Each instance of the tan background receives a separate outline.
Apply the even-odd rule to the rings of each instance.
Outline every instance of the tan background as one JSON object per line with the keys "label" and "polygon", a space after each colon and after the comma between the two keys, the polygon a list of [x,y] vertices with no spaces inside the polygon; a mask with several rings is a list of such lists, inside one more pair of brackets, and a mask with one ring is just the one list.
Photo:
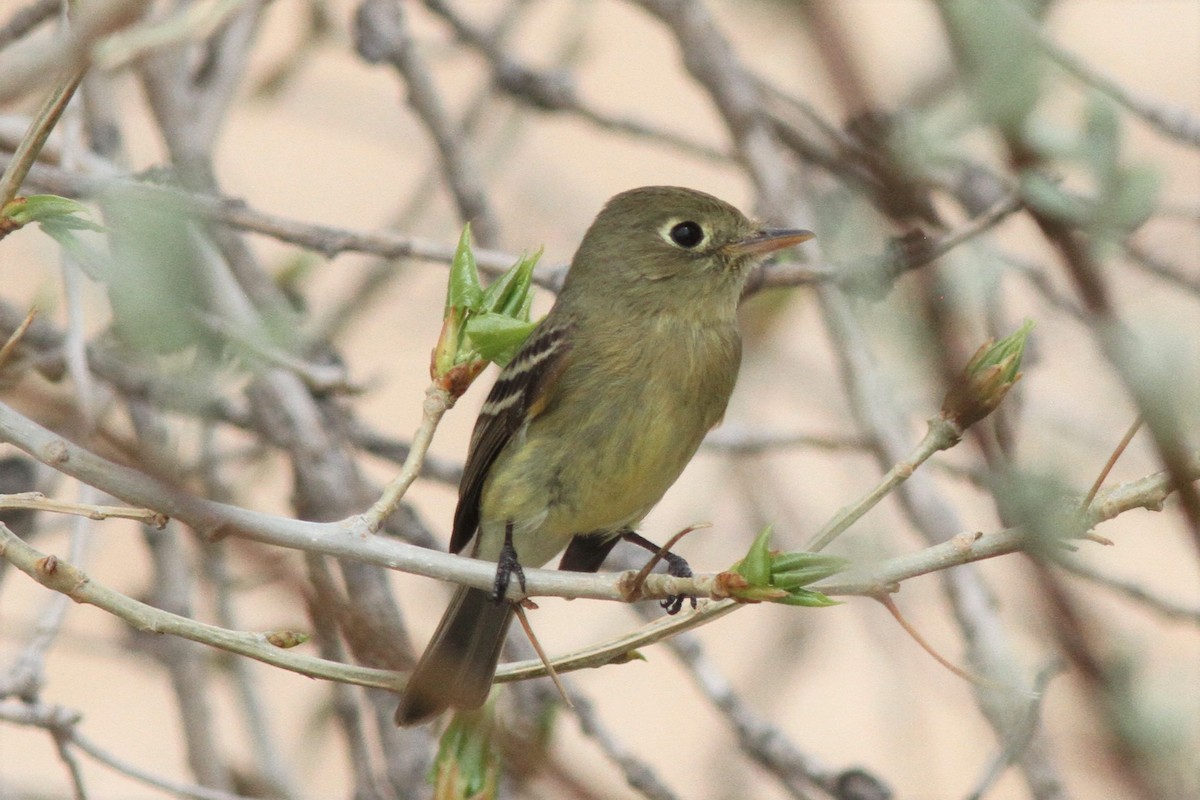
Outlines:
{"label": "tan background", "polygon": [[[965,684],[920,652],[876,603],[855,600],[824,612],[752,606],[699,632],[714,660],[757,712],[782,727],[799,747],[833,767],[862,763],[891,782],[901,798],[937,800],[964,796],[997,748]],[[345,30],[353,3],[336,0],[336,37],[320,46],[279,98],[238,100],[218,150],[218,175],[227,193],[273,214],[362,230],[383,226],[432,163],[428,138],[403,105],[395,75],[354,58]],[[544,244],[548,261],[562,263],[605,198],[635,184],[673,183],[708,190],[746,207],[751,192],[739,174],[650,144],[601,133],[574,119],[526,115],[484,167],[502,230],[502,247],[514,252]],[[763,522],[774,521],[788,544],[798,545],[836,509],[869,487],[878,472],[868,457],[799,451],[739,463],[702,454],[644,526],[650,538],[663,539],[687,523],[710,519],[716,526],[689,539],[682,552],[701,570],[722,569],[739,556]],[[653,764],[683,798],[784,797],[777,787],[736,752],[730,732],[661,646],[646,650],[647,662],[574,675],[571,680],[600,703],[601,716],[628,747]],[[543,65],[565,26],[586,25],[579,91],[595,107],[645,118],[723,147],[714,110],[680,71],[673,42],[638,10],[621,3],[541,2],[517,36],[521,56]],[[84,711],[84,731],[116,754],[165,775],[187,776],[172,698],[160,672],[123,655],[126,627],[93,608],[76,608],[50,659],[46,699]],[[1022,450],[1032,464],[1086,487],[1131,418],[1130,407],[1077,327],[1060,319],[1039,325],[1040,360],[1021,386],[1031,424]],[[1064,44],[1136,90],[1200,111],[1200,5],[1190,0],[1075,0],[1054,13],[1052,29]],[[418,421],[429,347],[439,326],[445,268],[417,263],[341,343],[353,377],[371,388],[355,405],[367,421],[398,438],[407,438]],[[850,432],[837,375],[809,296],[796,289],[783,321],[755,340],[728,418],[729,427]],[[879,101],[902,97],[946,64],[942,32],[928,4],[914,0],[841,0],[838,4]],[[1178,728],[1200,719],[1200,641],[1195,626],[1163,621],[1097,590],[1086,595],[1102,617],[1119,617],[1120,646],[1141,655],[1144,703]],[[1118,545],[1085,548],[1096,568],[1138,581],[1192,606],[1200,605],[1196,556],[1172,507],[1162,514],[1132,513],[1101,530]],[[746,61],[811,99],[832,118],[840,116],[818,63],[785,3],[709,2]],[[345,797],[349,786],[339,740],[309,727],[325,688],[306,678],[256,666],[307,798]],[[1059,677],[1044,709],[1069,788],[1077,798],[1114,798],[1111,777],[1093,763],[1092,719],[1079,712],[1075,680]],[[68,782],[48,736],[0,723],[0,797],[69,797]],[[1175,343],[1182,384],[1196,387],[1197,307],[1149,281],[1122,285],[1121,302],[1131,320],[1153,324]],[[534,620],[551,653],[592,642],[639,624],[632,613],[611,604],[545,601]],[[1043,625],[1024,570],[1006,558],[983,566],[1028,671],[1054,658],[1037,635]],[[19,302],[58,293],[54,251],[46,238],[27,230],[0,248],[4,297]],[[97,526],[86,568],[99,580],[136,596],[146,586],[145,551],[136,532],[113,522]],[[1165,166],[1165,194],[1194,211],[1200,201],[1200,158],[1134,123],[1128,131],[1128,156]],[[48,596],[12,570],[0,588],[0,666],[12,661]],[[460,103],[484,81],[477,62],[440,45],[446,30],[414,10],[442,91]],[[898,599],[926,636],[957,662],[963,656],[935,579],[907,584]],[[613,799],[636,796],[564,713],[559,744]],[[296,35],[297,4],[281,0],[271,9],[256,56],[256,75],[277,62]],[[119,83],[136,171],[162,162],[134,83]],[[420,639],[432,629],[446,591],[424,579],[397,576],[394,581]],[[246,628],[306,627],[302,610],[269,589],[243,598]],[[918,546],[915,537],[884,533],[899,523],[890,500],[854,530],[846,552]],[[460,460],[484,388],[476,387],[444,422],[432,452]],[[365,260],[347,255],[317,267],[310,293],[316,312],[329,305]],[[916,377],[903,375],[905,342],[889,345],[899,396],[910,407],[914,442],[932,402]],[[135,800],[161,795],[90,763],[84,765],[93,800]],[[415,502],[443,538],[454,494],[446,487],[421,484]],[[967,526],[988,531],[997,524],[986,496],[950,483]],[[451,241],[458,228],[443,192],[435,192],[430,213],[410,232]],[[1197,269],[1198,237],[1192,232],[1156,241],[1156,252]],[[1116,479],[1136,478],[1158,468],[1148,446],[1139,442],[1118,468]],[[273,473],[243,502],[278,512],[285,487]],[[1025,798],[1021,780],[1011,771],[989,798]],[[902,307],[878,308],[880,330],[904,331]],[[281,264],[292,250],[255,237],[261,256]],[[1041,312],[1038,299],[1017,296],[1012,317]],[[89,307],[96,328],[106,320],[103,295],[94,290]],[[745,514],[747,492],[770,509],[763,520]],[[225,684],[217,706],[232,720],[233,695]],[[1009,240],[1018,249],[1029,233],[1013,224]],[[61,532],[37,544],[62,553]],[[479,19],[490,18],[490,2],[470,4]],[[21,6],[0,0],[0,20]],[[391,473],[386,464],[370,464],[380,481]],[[242,747],[232,724],[229,753]],[[492,111],[497,131],[505,113]]]}

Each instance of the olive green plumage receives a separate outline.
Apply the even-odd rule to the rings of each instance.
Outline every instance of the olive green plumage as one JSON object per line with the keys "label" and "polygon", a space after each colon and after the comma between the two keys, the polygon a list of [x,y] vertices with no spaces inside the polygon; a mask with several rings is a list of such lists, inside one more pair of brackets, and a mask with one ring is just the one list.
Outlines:
{"label": "olive green plumage", "polygon": [[[729,204],[701,192],[673,187],[645,187],[612,197],[589,229],[573,259],[556,304],[498,378],[477,420],[459,493],[450,550],[458,553],[473,541],[472,556],[490,560],[499,558],[508,524],[512,526],[512,542],[522,566],[542,566],[578,536],[612,538],[637,525],[681,473],[709,429],[720,421],[736,380],[742,350],[735,312],[748,270],[767,253],[811,238],[806,231],[764,231]],[[428,720],[448,707],[474,708],[486,699],[512,612],[507,603],[495,603],[485,591],[460,587],[407,685],[396,718],[403,726]],[[589,557],[573,568],[596,569]]]}

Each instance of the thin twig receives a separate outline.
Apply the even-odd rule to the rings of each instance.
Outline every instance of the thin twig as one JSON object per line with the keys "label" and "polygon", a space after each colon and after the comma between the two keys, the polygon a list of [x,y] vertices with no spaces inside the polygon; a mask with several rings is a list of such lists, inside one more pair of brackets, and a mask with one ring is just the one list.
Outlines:
{"label": "thin twig", "polygon": [[105,71],[115,71],[158,50],[206,39],[217,33],[244,4],[244,0],[212,0],[208,2],[192,4],[176,9],[174,13],[151,22],[144,21],[113,35],[97,46],[94,58],[97,66]]}
{"label": "thin twig", "polygon": [[61,10],[60,0],[35,0],[31,4],[16,11],[0,29],[0,51],[22,38],[44,22],[55,17]]}
{"label": "thin twig", "polygon": [[[185,190],[126,178],[98,180],[67,173],[52,166],[37,164],[30,171],[29,179],[59,194],[76,198],[93,196],[104,190],[131,187],[143,192],[147,202],[161,204],[170,209],[194,214],[205,220],[216,222],[315,251],[331,259],[342,253],[361,253],[390,259],[409,258],[451,264],[455,250],[453,243],[383,231],[365,232],[317,224],[311,224],[257,210],[237,199]],[[480,271],[492,278],[500,275],[517,260],[517,255],[480,247],[473,251]],[[534,284],[554,290],[560,285],[563,268],[559,266],[541,266],[534,271]]]}
{"label": "thin twig", "polygon": [[29,328],[32,324],[38,313],[37,307],[33,306],[23,320],[8,338],[0,349],[0,371],[7,364],[16,348],[21,342]]}
{"label": "thin twig", "polygon": [[406,17],[407,12],[403,4],[370,0],[362,0],[355,14],[356,49],[368,63],[388,62],[401,74],[407,87],[408,102],[428,131],[437,148],[446,184],[455,200],[460,218],[464,222],[470,221],[477,240],[489,247],[498,238],[498,226],[489,200],[480,182],[473,152],[451,119],[426,63],[419,52]]}
{"label": "thin twig", "polygon": [[840,510],[818,533],[814,535],[805,549],[815,553],[823,549],[901,484],[910,478],[917,469],[934,454],[954,446],[961,439],[961,431],[941,415],[930,418],[926,434],[909,455],[902,461],[894,465],[871,491],[857,502]]}
{"label": "thin twig", "polygon": [[1000,689],[1011,688],[997,682],[983,679],[956,665],[938,652],[904,616],[890,595],[883,592],[873,598],[884,606],[900,626],[917,644],[924,651],[942,666],[955,675],[974,685]]}
{"label": "thin twig", "polygon": [[967,800],[982,800],[1007,767],[1016,762],[1023,751],[1033,741],[1034,735],[1038,729],[1047,687],[1051,679],[1064,668],[1060,663],[1052,663],[1041,670],[1035,678],[1026,709],[1011,729],[1008,737],[994,760],[988,767],[972,792],[967,795]]}
{"label": "thin twig", "polygon": [[592,702],[580,693],[572,691],[571,695],[573,712],[584,735],[593,740],[622,773],[630,786],[649,800],[678,800],[678,795],[669,789],[650,764],[630,749],[620,744],[603,723]]}
{"label": "thin twig", "polygon": [[30,169],[36,160],[52,129],[57,123],[82,79],[83,71],[79,70],[68,74],[60,80],[43,103],[0,177],[0,209],[17,195]]}
{"label": "thin twig", "polygon": [[1187,292],[1195,298],[1200,298],[1200,276],[1165,260],[1151,253],[1147,248],[1136,241],[1129,240],[1125,242],[1125,253],[1133,263],[1147,272]]}
{"label": "thin twig", "polygon": [[1103,574],[1079,559],[1062,554],[1054,554],[1054,564],[1071,573],[1090,582],[1122,595],[1131,600],[1162,616],[1200,626],[1200,607],[1189,606],[1149,591],[1140,584]]}
{"label": "thin twig", "polygon": [[[278,797],[292,800],[301,797],[286,761],[270,730],[271,719],[263,701],[261,689],[249,662],[236,658],[230,660],[230,668],[237,690],[239,701],[239,710],[244,720],[254,753],[253,762],[261,772],[262,778]],[[226,542],[213,542],[203,546],[204,572],[214,589],[216,618],[219,625],[233,630],[237,625],[232,588],[232,579],[226,557]]]}
{"label": "thin twig", "polygon": [[711,527],[711,523],[701,523],[686,527],[675,534],[655,552],[651,556],[629,583],[629,600],[641,599],[643,588],[647,578],[660,561],[668,555],[680,540],[690,533],[699,529]]}
{"label": "thin twig", "polygon": [[422,420],[412,439],[408,455],[400,471],[369,510],[363,513],[359,520],[368,532],[377,533],[385,521],[398,507],[407,490],[420,473],[423,460],[442,416],[453,405],[454,399],[446,389],[435,384],[427,387],[425,400],[422,406]]}
{"label": "thin twig", "polygon": [[[357,560],[488,590],[494,585],[495,563],[435,551],[378,536],[348,535],[362,519],[319,523],[266,514],[187,495],[129,468],[110,462],[43,428],[0,403],[0,438],[68,474],[131,503],[157,509],[206,535],[233,535],[267,544]],[[843,594],[873,594],[892,582],[1024,549],[1023,532],[1013,530],[951,538],[916,553],[884,561],[875,575],[853,569],[815,588]],[[528,596],[549,595],[622,601],[627,596],[623,583],[634,574],[592,575],[531,568],[526,570]],[[1087,513],[1089,527],[1133,508],[1157,508],[1173,489],[1166,473],[1157,473],[1100,493]],[[716,575],[685,579],[656,574],[647,578],[643,594],[658,600],[676,594],[711,595]],[[1194,480],[1200,477],[1200,454],[1195,454],[1189,468]]]}
{"label": "thin twig", "polygon": [[1143,120],[1162,134],[1195,147],[1200,147],[1200,119],[1182,107],[1174,106],[1135,92],[1127,88],[1114,78],[1088,63],[1056,42],[1039,22],[1029,16],[1017,3],[1005,2],[1003,6],[1025,29],[1052,60],[1085,83],[1103,93]]}
{"label": "thin twig", "polygon": [[488,62],[492,70],[494,81],[499,88],[536,111],[573,114],[601,129],[654,142],[710,162],[728,164],[732,160],[729,154],[707,144],[635,119],[612,115],[591,108],[578,97],[574,83],[565,71],[539,72],[522,64],[505,51],[494,38],[475,27],[441,0],[426,0],[426,5],[449,22],[459,37],[477,50]]}
{"label": "thin twig", "polygon": [[729,423],[709,434],[704,440],[702,446],[707,450],[738,456],[746,456],[800,448],[810,448],[819,450],[855,452],[865,449],[868,445],[863,439],[851,435],[789,434],[740,429]]}
{"label": "thin twig", "polygon": [[768,771],[788,794],[800,800],[808,800],[814,787],[835,795],[839,774],[797,748],[784,731],[760,716],[738,694],[718,666],[709,657],[696,636],[682,635],[670,639],[669,648],[687,669],[687,673],[698,689],[723,716],[733,729],[741,748],[750,758]]}
{"label": "thin twig", "polygon": [[162,513],[140,508],[133,508],[64,501],[49,498],[40,492],[25,492],[16,494],[0,494],[0,508],[27,509],[80,516],[91,520],[120,519],[130,519],[161,529],[167,522],[167,518]]}
{"label": "thin twig", "polygon": [[90,58],[92,47],[101,38],[136,21],[151,4],[149,0],[109,0],[106,3],[84,3],[72,14],[71,26],[48,42],[29,36],[0,52],[0,105],[62,74],[62,70],[82,73]]}
{"label": "thin twig", "polygon": [[1108,459],[1086,496],[1082,504],[1082,508],[1087,509],[1092,503],[1111,471],[1134,437],[1143,424],[1140,414],[1131,425]]}
{"label": "thin twig", "polygon": [[555,686],[562,700],[568,708],[573,708],[572,700],[557,672],[545,652],[529,621],[523,604],[514,604],[514,611],[527,638]]}

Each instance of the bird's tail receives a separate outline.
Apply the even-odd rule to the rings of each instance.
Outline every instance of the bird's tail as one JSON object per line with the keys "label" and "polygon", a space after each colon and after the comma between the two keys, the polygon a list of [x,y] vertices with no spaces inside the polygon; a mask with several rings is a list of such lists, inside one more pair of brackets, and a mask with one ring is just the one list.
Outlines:
{"label": "bird's tail", "polygon": [[429,721],[450,707],[472,709],[481,706],[488,696],[507,630],[514,613],[508,602],[495,602],[488,591],[462,587],[456,592],[437,629],[404,688],[395,718],[398,725],[409,726]]}

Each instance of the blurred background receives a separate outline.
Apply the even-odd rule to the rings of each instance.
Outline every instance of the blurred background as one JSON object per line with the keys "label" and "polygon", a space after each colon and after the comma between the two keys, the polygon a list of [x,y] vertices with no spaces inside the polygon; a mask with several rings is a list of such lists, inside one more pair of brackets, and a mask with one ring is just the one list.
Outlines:
{"label": "blurred background", "polygon": [[[676,547],[699,573],[726,570],[769,523],[779,549],[798,550],[842,507],[857,501],[921,440],[953,377],[983,342],[1035,321],[1020,380],[1001,408],[841,536],[829,549],[862,564],[916,551],[954,535],[1024,525],[1052,536],[1083,500],[1139,414],[1147,418],[1106,478],[1106,488],[1168,470],[1182,487],[1155,512],[1133,507],[1095,528],[1111,545],[1081,539],[905,581],[893,601],[938,652],[976,677],[975,684],[937,664],[877,601],[857,596],[827,610],[749,605],[633,662],[567,675],[581,710],[565,709],[544,679],[498,700],[499,796],[541,798],[1184,798],[1200,796],[1200,518],[1195,504],[1200,422],[1200,7],[1190,0],[966,3],[954,0],[646,0],[143,2],[79,3],[64,45],[59,3],[0,0],[0,159],[7,164],[65,65],[87,66],[85,79],[19,191],[77,197],[106,231],[74,234],[75,250],[29,225],[0,241],[0,328],[6,338],[34,304],[40,316],[2,374],[2,403],[101,455],[201,495],[264,512],[329,521],[365,508],[397,468],[418,422],[444,303],[447,259],[466,219],[499,264],[544,246],[543,273],[563,265],[606,198],[634,186],[671,183],[711,192],[772,223],[814,229],[817,241],[769,268],[742,306],[746,359],[725,421],[641,530],[659,543],[691,523],[712,522]],[[166,781],[252,798],[422,797],[440,729],[389,730],[394,694],[347,689],[132,627],[91,606],[76,606],[0,562],[0,798],[142,799],[165,793],[82,749],[81,742]],[[301,652],[402,670],[433,631],[450,589],[429,579],[316,558],[231,537],[211,544],[176,522],[160,532],[129,522],[3,511],[12,531],[127,596],[228,628],[313,633]],[[390,534],[444,549],[466,444],[494,368],[447,414]],[[551,656],[616,637],[657,616],[657,606],[541,598],[531,620]],[[1,444],[0,493],[36,490],[73,503],[115,502]],[[82,715],[66,739],[26,720],[31,707],[57,706]],[[425,257],[382,259],[371,235],[415,239]],[[179,209],[136,191],[144,183],[219,202]],[[548,289],[535,298],[535,316],[554,301]]]}

